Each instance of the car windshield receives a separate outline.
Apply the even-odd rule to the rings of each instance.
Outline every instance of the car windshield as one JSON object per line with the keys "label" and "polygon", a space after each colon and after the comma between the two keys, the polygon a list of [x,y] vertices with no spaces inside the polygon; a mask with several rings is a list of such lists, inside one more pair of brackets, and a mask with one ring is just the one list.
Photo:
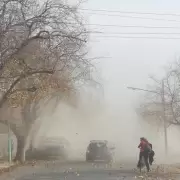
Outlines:
{"label": "car windshield", "polygon": [[90,150],[95,151],[99,149],[103,149],[107,146],[103,143],[91,143],[89,146],[89,148]]}

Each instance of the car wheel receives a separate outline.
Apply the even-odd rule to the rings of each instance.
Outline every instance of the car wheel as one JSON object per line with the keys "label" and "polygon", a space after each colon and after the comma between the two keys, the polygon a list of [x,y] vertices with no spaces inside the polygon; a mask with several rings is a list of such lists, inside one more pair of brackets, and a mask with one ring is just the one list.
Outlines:
{"label": "car wheel", "polygon": [[90,161],[89,157],[86,157],[86,160],[87,162]]}
{"label": "car wheel", "polygon": [[87,162],[92,161],[92,158],[88,155],[87,154],[86,159]]}
{"label": "car wheel", "polygon": [[112,163],[113,161],[113,159],[110,155],[107,159],[108,164],[109,163]]}

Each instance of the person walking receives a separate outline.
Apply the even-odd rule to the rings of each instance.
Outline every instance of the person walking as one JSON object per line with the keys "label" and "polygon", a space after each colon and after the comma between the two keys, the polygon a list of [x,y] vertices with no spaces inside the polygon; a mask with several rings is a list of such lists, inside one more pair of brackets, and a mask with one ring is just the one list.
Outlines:
{"label": "person walking", "polygon": [[145,163],[148,173],[150,170],[149,163],[148,161],[149,153],[151,149],[151,148],[147,140],[143,137],[141,137],[140,140],[140,144],[138,146],[139,150],[140,148],[139,159],[137,167],[140,168],[141,166],[142,158],[144,158]]}

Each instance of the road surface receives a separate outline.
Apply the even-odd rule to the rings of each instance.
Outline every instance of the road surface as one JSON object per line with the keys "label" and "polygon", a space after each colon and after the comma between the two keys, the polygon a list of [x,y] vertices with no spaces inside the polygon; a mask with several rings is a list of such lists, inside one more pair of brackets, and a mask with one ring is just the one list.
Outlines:
{"label": "road surface", "polygon": [[[2,175],[1,177],[0,175],[0,180],[131,180],[140,179],[142,180],[143,178],[142,176],[146,177],[145,179],[151,180],[152,179],[157,179],[158,175],[154,173],[150,173],[148,179],[146,174],[141,175],[133,170],[134,164],[126,163],[128,164],[123,164],[117,163],[110,167],[103,163],[95,163],[75,162],[42,162],[32,166],[30,166],[20,167],[13,171]],[[159,180],[172,179],[169,177],[164,177],[159,175]]]}

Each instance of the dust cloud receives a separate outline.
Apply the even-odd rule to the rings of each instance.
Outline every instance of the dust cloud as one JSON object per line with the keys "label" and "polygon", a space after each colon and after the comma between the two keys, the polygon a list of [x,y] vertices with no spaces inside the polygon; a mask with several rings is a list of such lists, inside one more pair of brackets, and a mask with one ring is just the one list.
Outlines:
{"label": "dust cloud", "polygon": [[[85,155],[86,149],[90,140],[107,140],[115,144],[116,148],[115,157],[115,161],[120,162],[131,162],[136,163],[138,158],[139,149],[137,147],[139,142],[139,138],[143,136],[147,138],[153,145],[156,155],[155,159],[156,163],[174,163],[178,161],[178,153],[180,149],[180,146],[178,146],[178,137],[180,137],[180,131],[176,128],[170,127],[168,131],[168,135],[169,157],[168,161],[164,157],[164,138],[163,129],[147,124],[134,113],[130,113],[130,111],[122,112],[114,109],[105,102],[97,98],[91,99],[93,98],[88,98],[84,101],[79,102],[77,106],[72,106],[67,103],[61,103],[57,108],[53,114],[49,115],[45,115],[43,118],[43,122],[38,135],[39,137],[46,136],[51,137],[53,136],[66,138],[71,144],[70,160],[85,160]],[[41,138],[36,138],[36,145],[40,139]]]}

